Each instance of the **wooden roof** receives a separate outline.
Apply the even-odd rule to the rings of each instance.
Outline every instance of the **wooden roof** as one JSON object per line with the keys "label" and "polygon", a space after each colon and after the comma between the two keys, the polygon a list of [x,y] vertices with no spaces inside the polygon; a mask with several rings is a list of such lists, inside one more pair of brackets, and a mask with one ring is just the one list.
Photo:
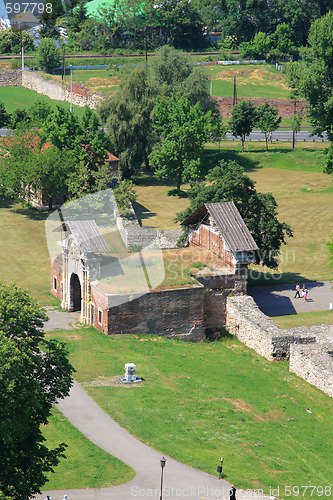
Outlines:
{"label": "wooden roof", "polygon": [[237,208],[233,202],[221,202],[219,203],[206,203],[202,205],[181,223],[183,225],[189,226],[197,224],[203,221],[208,213],[212,217],[218,229],[226,243],[230,251],[248,251],[259,250],[250,232],[240,214]]}

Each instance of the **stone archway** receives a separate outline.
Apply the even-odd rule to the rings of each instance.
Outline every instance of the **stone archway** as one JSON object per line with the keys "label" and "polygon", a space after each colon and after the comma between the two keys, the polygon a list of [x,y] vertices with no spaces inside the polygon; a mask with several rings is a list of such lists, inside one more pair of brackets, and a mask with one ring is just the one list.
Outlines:
{"label": "stone archway", "polygon": [[80,280],[77,274],[73,273],[72,274],[70,280],[70,296],[71,300],[70,309],[72,311],[81,311],[81,301],[82,297],[81,286]]}

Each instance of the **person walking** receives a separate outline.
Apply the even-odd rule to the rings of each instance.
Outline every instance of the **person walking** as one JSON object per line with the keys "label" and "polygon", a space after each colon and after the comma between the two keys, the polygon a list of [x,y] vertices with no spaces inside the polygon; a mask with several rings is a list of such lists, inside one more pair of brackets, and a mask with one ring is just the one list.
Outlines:
{"label": "person walking", "polygon": [[233,484],[231,484],[231,488],[229,492],[229,500],[236,500],[236,489]]}
{"label": "person walking", "polygon": [[300,293],[300,287],[299,283],[297,283],[295,289],[296,287],[296,292],[294,298],[301,298]]}
{"label": "person walking", "polygon": [[308,290],[307,289],[304,283],[302,291],[303,299],[305,301],[307,301]]}

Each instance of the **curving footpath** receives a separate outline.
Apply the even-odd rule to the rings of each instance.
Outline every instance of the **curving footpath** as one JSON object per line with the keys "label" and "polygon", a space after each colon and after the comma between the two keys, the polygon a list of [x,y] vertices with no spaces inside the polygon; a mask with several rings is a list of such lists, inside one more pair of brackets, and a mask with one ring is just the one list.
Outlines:
{"label": "curving footpath", "polygon": [[[109,453],[115,456],[133,468],[136,473],[135,478],[129,482],[122,485],[107,488],[47,491],[37,497],[38,500],[46,498],[49,494],[53,500],[61,500],[66,493],[70,500],[128,500],[137,498],[142,499],[152,498],[159,499],[161,474],[160,459],[162,455],[144,444],[130,434],[114,421],[88,396],[79,383],[74,382],[70,395],[57,404],[58,409],[90,440]],[[230,484],[211,475],[184,465],[168,457],[164,470],[163,499],[202,500],[216,500],[228,496]],[[274,497],[263,496],[254,492],[237,490],[237,500],[273,499]],[[218,462],[220,457],[216,457]]]}

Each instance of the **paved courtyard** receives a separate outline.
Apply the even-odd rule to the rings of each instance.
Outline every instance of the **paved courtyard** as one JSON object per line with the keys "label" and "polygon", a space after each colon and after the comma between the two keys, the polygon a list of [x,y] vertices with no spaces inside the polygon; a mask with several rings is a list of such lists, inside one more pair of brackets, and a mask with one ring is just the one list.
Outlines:
{"label": "paved courtyard", "polygon": [[[248,289],[248,294],[251,295],[263,313],[269,316],[277,316],[291,314],[296,314],[301,312],[322,311],[330,310],[330,303],[333,303],[333,291],[331,282],[326,281],[322,282],[305,283],[308,290],[308,298],[306,302],[301,298],[295,299],[295,284],[289,285],[283,285],[252,287]],[[302,289],[303,284],[300,283]]]}

